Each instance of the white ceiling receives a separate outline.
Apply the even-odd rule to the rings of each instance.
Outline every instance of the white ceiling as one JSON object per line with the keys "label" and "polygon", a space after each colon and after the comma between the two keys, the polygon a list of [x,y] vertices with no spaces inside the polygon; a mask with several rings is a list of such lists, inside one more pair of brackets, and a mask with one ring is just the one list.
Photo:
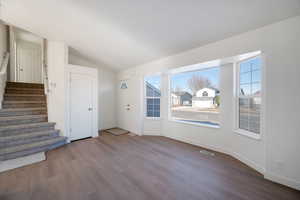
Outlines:
{"label": "white ceiling", "polygon": [[247,31],[290,17],[300,14],[300,0],[42,0],[3,0],[2,7],[2,16],[5,21],[50,39],[66,42],[70,46],[95,63],[108,66],[116,70],[120,70],[149,62],[156,59],[175,54]]}

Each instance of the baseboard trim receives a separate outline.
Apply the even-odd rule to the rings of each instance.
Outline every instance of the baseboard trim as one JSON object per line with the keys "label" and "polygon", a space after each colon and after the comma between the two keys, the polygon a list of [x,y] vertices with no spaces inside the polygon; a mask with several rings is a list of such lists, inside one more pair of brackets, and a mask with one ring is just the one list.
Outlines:
{"label": "baseboard trim", "polygon": [[278,183],[292,188],[298,190],[300,190],[300,182],[299,182],[295,180],[290,179],[283,177],[275,175],[271,173],[265,173],[264,176],[264,178],[270,180],[270,181]]}
{"label": "baseboard trim", "polygon": [[265,168],[256,164],[256,163],[250,160],[239,154],[235,152],[232,152],[228,155],[230,155],[238,160],[242,162],[248,166],[261,173],[261,174],[265,174]]}
{"label": "baseboard trim", "polygon": [[23,157],[10,160],[4,161],[0,161],[0,173],[6,171],[21,167],[32,164],[46,160],[45,154],[44,152],[40,152],[40,153],[35,154]]}
{"label": "baseboard trim", "polygon": [[164,136],[168,138],[169,138],[183,142],[191,144],[197,146],[208,149],[218,152],[230,155],[230,154],[227,150],[217,147],[209,145],[208,145],[201,143],[190,140],[182,137],[174,136],[166,135],[162,135]]}

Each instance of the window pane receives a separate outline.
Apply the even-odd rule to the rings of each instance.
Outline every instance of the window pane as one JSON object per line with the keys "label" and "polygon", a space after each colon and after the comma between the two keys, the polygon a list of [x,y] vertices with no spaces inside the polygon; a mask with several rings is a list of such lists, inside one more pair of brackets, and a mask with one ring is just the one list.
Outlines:
{"label": "window pane", "polygon": [[260,82],[261,80],[261,71],[259,70],[254,70],[256,71],[252,71],[252,82]]}
{"label": "window pane", "polygon": [[154,112],[154,117],[160,117],[160,112]]}
{"label": "window pane", "polygon": [[153,117],[153,112],[151,111],[147,111],[147,117]]}
{"label": "window pane", "polygon": [[241,73],[240,76],[240,84],[247,84],[251,83],[251,72],[246,72],[248,73]]}
{"label": "window pane", "polygon": [[156,99],[158,98],[154,99],[153,100],[153,104],[158,105],[160,105],[160,99]]}
{"label": "window pane", "polygon": [[[240,95],[244,97],[239,99],[239,128],[248,131],[259,134],[260,132],[260,116],[261,94],[261,60],[262,59],[259,57],[254,58],[240,63],[240,72],[248,70],[250,71],[246,73],[240,73]],[[251,75],[248,84],[241,84],[246,83],[249,79],[248,73],[252,74]],[[252,97],[246,98],[248,95],[252,95]]]}
{"label": "window pane", "polygon": [[[160,87],[161,77],[159,76],[147,76],[144,81],[145,83],[146,95],[146,115],[148,117],[159,117],[160,115],[160,100],[161,92]],[[151,97],[149,98],[147,98],[147,97]]]}
{"label": "window pane", "polygon": [[154,99],[150,98],[147,98],[147,105],[153,105],[154,103]]}
{"label": "window pane", "polygon": [[146,92],[146,96],[149,97],[159,97],[161,96],[160,83],[161,79],[160,81],[160,76],[150,76],[145,78]]}
{"label": "window pane", "polygon": [[254,83],[256,84],[252,84],[252,95],[260,95],[261,88],[261,84],[259,83]]}
{"label": "window pane", "polygon": [[239,101],[239,127],[240,129],[249,130],[249,99],[245,98],[240,98]]}
{"label": "window pane", "polygon": [[240,73],[250,72],[251,71],[251,67],[250,62],[243,62],[241,63],[240,64]]}
{"label": "window pane", "polygon": [[251,98],[240,98],[239,101],[239,128],[245,130],[256,133],[260,134],[260,116],[261,98],[259,97],[255,97]]}
{"label": "window pane", "polygon": [[250,60],[251,65],[251,69],[252,71],[256,70],[260,70],[261,69],[261,65],[262,61],[261,63],[261,58],[257,57],[258,58],[254,58]]}
{"label": "window pane", "polygon": [[241,85],[240,86],[240,95],[247,96],[251,94],[251,85],[249,84],[243,84]]}
{"label": "window pane", "polygon": [[219,79],[220,67],[211,67],[211,68],[196,70],[190,71],[174,74],[171,77],[171,92],[170,90],[171,117],[181,121],[209,125],[219,125],[219,109],[221,102],[219,87]]}

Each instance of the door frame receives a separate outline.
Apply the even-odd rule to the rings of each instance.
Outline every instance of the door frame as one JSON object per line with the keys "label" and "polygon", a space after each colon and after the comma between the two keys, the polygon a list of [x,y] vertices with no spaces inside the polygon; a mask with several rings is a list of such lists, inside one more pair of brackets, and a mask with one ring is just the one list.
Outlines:
{"label": "door frame", "polygon": [[65,115],[66,123],[66,135],[68,138],[68,142],[70,142],[71,136],[71,97],[70,99],[71,91],[71,74],[79,74],[84,75],[90,77],[93,82],[93,100],[92,105],[93,109],[92,111],[93,113],[92,130],[93,128],[92,137],[98,137],[98,71],[96,68],[92,68],[83,66],[75,65],[67,64],[69,65],[66,65],[65,77],[66,99],[65,98],[66,106],[66,117]]}

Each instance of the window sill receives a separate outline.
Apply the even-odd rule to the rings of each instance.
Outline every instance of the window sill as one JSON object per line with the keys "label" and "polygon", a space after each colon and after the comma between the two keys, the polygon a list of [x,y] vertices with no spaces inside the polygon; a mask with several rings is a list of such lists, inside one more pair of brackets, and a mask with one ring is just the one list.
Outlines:
{"label": "window sill", "polygon": [[261,135],[259,134],[254,133],[244,130],[240,129],[236,129],[235,131],[234,129],[234,132],[240,135],[245,136],[252,139],[257,140],[261,140]]}
{"label": "window sill", "polygon": [[161,120],[161,117],[145,117],[145,120]]}
{"label": "window sill", "polygon": [[172,122],[184,124],[195,126],[202,127],[210,128],[219,129],[220,127],[220,125],[215,125],[203,124],[191,122],[184,121],[176,119],[169,119],[170,122]]}

